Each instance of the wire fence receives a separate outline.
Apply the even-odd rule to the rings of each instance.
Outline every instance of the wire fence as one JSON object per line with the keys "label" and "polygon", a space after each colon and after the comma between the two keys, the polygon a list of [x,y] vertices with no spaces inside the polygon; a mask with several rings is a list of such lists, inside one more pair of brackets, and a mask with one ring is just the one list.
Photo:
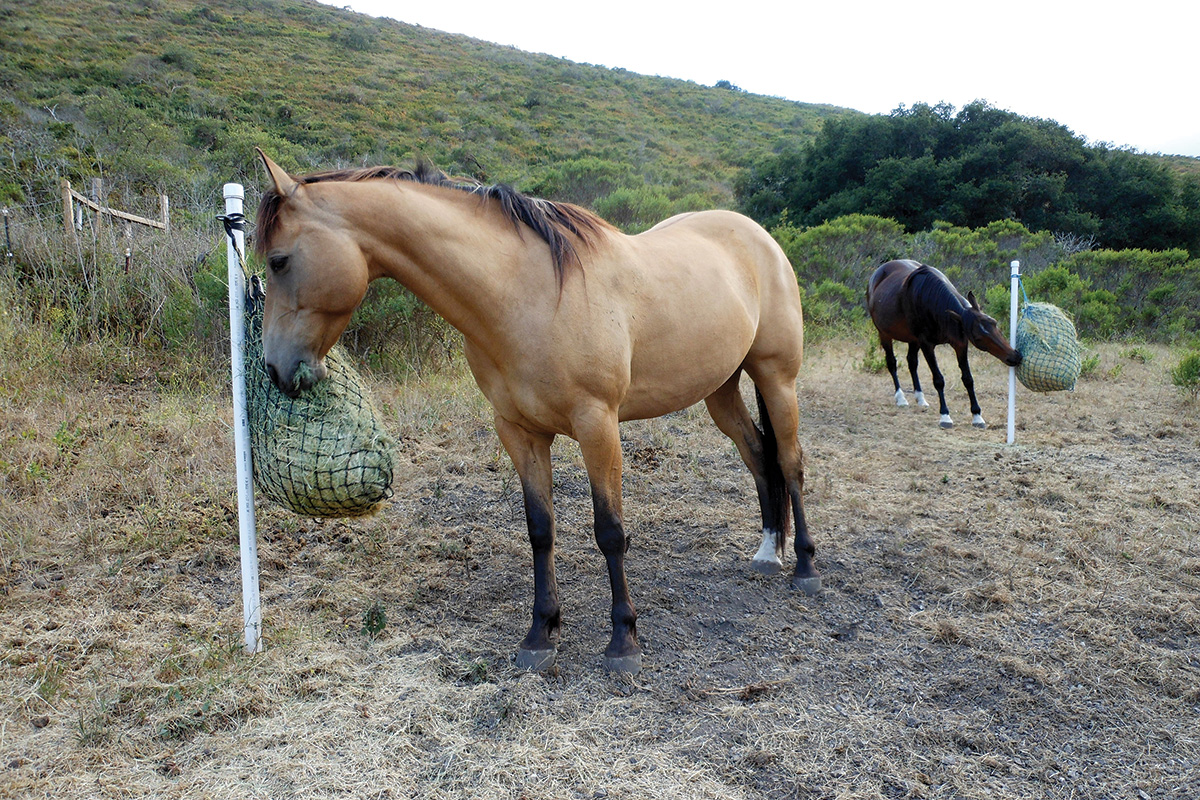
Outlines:
{"label": "wire fence", "polygon": [[25,313],[48,326],[68,340],[86,339],[96,335],[110,335],[131,341],[220,340],[222,328],[201,321],[219,297],[223,278],[210,260],[221,252],[223,231],[211,212],[221,194],[217,186],[206,199],[208,209],[193,208],[197,198],[170,207],[170,226],[150,227],[132,220],[163,218],[166,202],[155,196],[131,198],[114,210],[104,197],[93,198],[92,205],[47,198],[3,205],[3,277],[14,287]]}

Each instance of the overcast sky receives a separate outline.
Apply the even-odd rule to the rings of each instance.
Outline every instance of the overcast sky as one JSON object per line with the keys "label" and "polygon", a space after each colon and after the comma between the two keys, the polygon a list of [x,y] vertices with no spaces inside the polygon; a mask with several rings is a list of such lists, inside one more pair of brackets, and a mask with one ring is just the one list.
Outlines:
{"label": "overcast sky", "polygon": [[1085,3],[1072,0],[1013,0],[1003,3],[932,0],[836,2],[654,2],[650,0],[464,1],[326,0],[331,5],[581,62],[710,85],[724,79],[750,92],[812,103],[826,103],[870,113],[887,113],[901,105],[947,102],[958,108],[978,98],[1023,116],[1056,120],[1093,144],[1104,142],[1145,152],[1200,156],[1200,4],[1194,0],[1143,0],[1133,3]]}

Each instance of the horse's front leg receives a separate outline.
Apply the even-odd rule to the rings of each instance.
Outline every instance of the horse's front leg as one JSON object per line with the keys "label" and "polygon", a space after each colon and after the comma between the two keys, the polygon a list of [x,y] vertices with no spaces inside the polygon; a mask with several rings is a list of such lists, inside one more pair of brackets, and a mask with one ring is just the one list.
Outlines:
{"label": "horse's front leg", "polygon": [[963,384],[968,394],[973,418],[972,425],[977,428],[986,429],[988,425],[981,415],[981,408],[977,400],[973,376],[969,366],[968,349],[965,344],[961,349],[957,349],[957,357],[961,372]]}
{"label": "horse's front leg", "polygon": [[949,412],[945,397],[945,382],[944,377],[938,367],[934,351],[934,344],[921,344],[921,351],[925,356],[928,365],[931,371],[934,385],[938,393],[940,406],[940,418],[939,425],[943,428],[952,428],[954,424]]}
{"label": "horse's front leg", "polygon": [[521,668],[537,671],[549,669],[554,664],[561,617],[554,562],[555,525],[552,497],[551,445],[554,435],[534,433],[497,415],[495,421],[497,432],[516,469],[522,485],[528,533],[533,556],[534,586],[532,625],[517,653],[517,663]]}
{"label": "horse's front leg", "polygon": [[612,638],[604,653],[604,668],[610,671],[635,674],[641,671],[642,657],[636,629],[636,614],[627,583],[624,561],[629,542],[623,528],[621,483],[622,475],[622,456],[616,411],[597,410],[582,415],[574,421],[575,431],[589,476],[593,500],[595,536],[598,546],[606,560],[612,595]]}
{"label": "horse's front leg", "polygon": [[907,362],[913,383],[914,391],[914,398],[918,406],[923,409],[928,407],[929,405],[923,395],[919,379],[918,368],[919,345],[915,343],[910,343],[907,355]]}

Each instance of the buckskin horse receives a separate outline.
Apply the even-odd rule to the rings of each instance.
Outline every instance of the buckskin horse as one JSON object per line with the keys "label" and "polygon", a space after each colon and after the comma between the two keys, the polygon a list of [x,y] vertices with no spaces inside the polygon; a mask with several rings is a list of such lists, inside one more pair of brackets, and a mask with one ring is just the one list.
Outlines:
{"label": "buckskin horse", "polygon": [[[718,428],[731,438],[754,478],[763,520],[763,541],[750,563],[767,575],[781,570],[785,541],[794,515],[796,563],[791,586],[808,594],[821,588],[802,506],[803,471],[796,381],[802,358],[803,320],[796,278],[783,251],[759,225],[730,211],[679,214],[636,236],[625,235],[587,209],[530,197],[508,187],[450,178],[425,162],[412,170],[378,167],[293,177],[259,151],[271,181],[258,208],[256,249],[268,267],[262,345],[268,373],[278,389],[294,397],[325,376],[323,357],[344,330],[372,280],[386,276],[399,281],[464,335],[467,362],[480,389],[493,406],[496,431],[520,478],[533,559],[532,625],[517,651],[517,663],[525,669],[545,670],[554,663],[561,619],[554,560],[555,524],[552,495],[551,442],[560,433],[578,441],[592,491],[595,539],[607,565],[612,597],[612,636],[602,663],[611,671],[635,673],[641,669],[641,651],[624,562],[629,543],[622,521],[622,459],[618,422],[663,415],[703,400]],[[738,389],[743,371],[754,382],[760,419],[757,426]]]}
{"label": "buckskin horse", "polygon": [[937,365],[934,350],[936,345],[949,343],[955,351],[961,371],[963,385],[969,396],[974,427],[986,428],[976,396],[968,359],[968,343],[988,353],[1010,366],[1020,365],[1021,356],[1000,332],[996,320],[982,311],[972,291],[964,298],[940,270],[912,260],[894,260],[881,265],[870,278],[867,293],[868,312],[877,329],[894,385],[896,405],[902,407],[909,405],[899,383],[893,341],[909,342],[907,360],[913,383],[914,397],[919,407],[928,407],[918,379],[918,353],[924,353],[940,402],[940,427],[954,427],[944,394],[945,380]]}

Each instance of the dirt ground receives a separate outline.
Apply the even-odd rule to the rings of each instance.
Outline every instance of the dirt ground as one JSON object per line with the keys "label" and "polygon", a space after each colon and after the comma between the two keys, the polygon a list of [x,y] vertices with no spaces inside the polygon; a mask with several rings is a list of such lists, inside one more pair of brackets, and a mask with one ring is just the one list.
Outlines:
{"label": "dirt ground", "polygon": [[0,538],[0,797],[103,798],[1066,798],[1195,799],[1200,792],[1200,410],[1169,385],[1173,354],[1155,347],[1101,346],[1099,366],[1074,394],[1020,395],[1015,446],[1005,445],[1007,369],[977,352],[973,362],[988,430],[973,430],[956,368],[946,369],[954,430],[939,430],[936,412],[895,408],[888,376],[862,370],[863,345],[836,341],[810,345],[799,385],[808,515],[825,589],[813,598],[790,591],[787,573],[765,579],[748,569],[760,526],[751,479],[701,407],[624,427],[626,524],[634,539],[628,561],[646,667],[636,678],[604,673],[599,662],[609,631],[607,578],[592,536],[587,484],[575,444],[556,442],[557,562],[564,617],[558,664],[551,674],[522,673],[511,658],[529,623],[532,578],[518,482],[490,427],[490,412],[461,368],[374,389],[400,440],[395,499],[377,517],[353,521],[306,520],[265,504],[258,509],[266,651],[253,657],[241,652],[238,550],[226,400],[218,390],[170,393],[145,385],[11,392],[2,399],[7,468]]}

